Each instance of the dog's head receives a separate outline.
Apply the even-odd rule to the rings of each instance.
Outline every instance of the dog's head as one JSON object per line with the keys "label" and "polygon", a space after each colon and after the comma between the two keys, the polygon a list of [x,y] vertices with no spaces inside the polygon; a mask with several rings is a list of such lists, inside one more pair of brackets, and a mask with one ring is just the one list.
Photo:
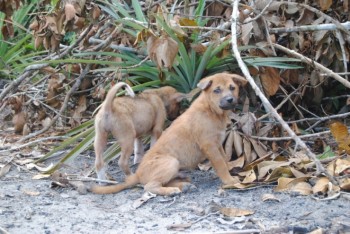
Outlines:
{"label": "dog's head", "polygon": [[247,82],[245,78],[236,74],[223,73],[219,73],[205,78],[200,81],[197,86],[209,97],[208,99],[212,105],[216,106],[223,110],[229,110],[234,108],[238,101],[239,95],[239,87],[245,85]]}
{"label": "dog's head", "polygon": [[172,121],[173,120],[179,116],[180,114],[181,101],[186,98],[186,95],[177,91],[175,88],[169,86],[165,86],[160,88],[157,90],[158,95],[162,100],[166,109],[167,114],[167,118]]}

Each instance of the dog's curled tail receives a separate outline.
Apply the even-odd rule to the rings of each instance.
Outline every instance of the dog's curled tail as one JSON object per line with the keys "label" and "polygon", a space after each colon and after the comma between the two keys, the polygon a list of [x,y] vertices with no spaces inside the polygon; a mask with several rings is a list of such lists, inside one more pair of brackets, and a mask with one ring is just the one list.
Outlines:
{"label": "dog's curled tail", "polygon": [[111,110],[112,108],[112,103],[114,99],[116,94],[121,88],[125,87],[125,89],[129,96],[134,97],[135,95],[134,91],[131,88],[127,83],[123,82],[119,82],[111,88],[108,93],[105,100],[104,104],[104,108],[108,110]]}
{"label": "dog's curled tail", "polygon": [[106,194],[117,193],[121,191],[132,187],[139,183],[139,179],[137,175],[135,174],[133,174],[127,177],[126,178],[125,182],[122,182],[124,183],[108,186],[93,186],[88,190],[90,191],[97,194]]}

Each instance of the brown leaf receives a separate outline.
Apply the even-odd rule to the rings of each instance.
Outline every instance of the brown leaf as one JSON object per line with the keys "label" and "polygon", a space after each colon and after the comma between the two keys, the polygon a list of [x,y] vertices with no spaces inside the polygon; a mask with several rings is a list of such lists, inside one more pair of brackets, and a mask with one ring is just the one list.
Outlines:
{"label": "brown leaf", "polygon": [[340,185],[339,185],[342,190],[349,192],[350,190],[350,178],[344,178],[346,179],[341,179],[340,181]]}
{"label": "brown leaf", "polygon": [[229,170],[230,170],[237,167],[238,168],[243,168],[245,160],[246,159],[242,156],[237,159],[233,161],[228,162],[228,166]]}
{"label": "brown leaf", "polygon": [[319,0],[319,4],[321,8],[323,11],[327,11],[331,6],[333,2],[332,0]]}
{"label": "brown leaf", "polygon": [[243,139],[244,153],[245,158],[245,162],[248,164],[255,160],[257,155],[252,153],[252,149],[250,141],[244,137]]}
{"label": "brown leaf", "polygon": [[67,22],[73,19],[74,19],[75,15],[76,15],[76,11],[73,5],[69,3],[67,3],[66,5],[65,3],[64,10],[64,11],[66,19],[65,21]]}
{"label": "brown leaf", "polygon": [[149,200],[157,196],[156,195],[156,194],[151,193],[149,192],[145,192],[142,196],[142,197],[134,201],[133,205],[131,206],[135,209],[139,208],[142,205]]}
{"label": "brown leaf", "polygon": [[100,17],[101,11],[101,9],[96,5],[94,5],[92,11],[92,17],[95,21],[96,20]]}
{"label": "brown leaf", "polygon": [[260,158],[266,155],[267,155],[267,151],[264,145],[260,143],[256,140],[251,138],[249,138],[250,141],[254,149],[254,150],[258,156]]}
{"label": "brown leaf", "polygon": [[258,171],[259,177],[258,175],[259,180],[265,177],[270,170],[274,170],[276,168],[280,167],[289,166],[290,164],[290,162],[280,161],[264,161],[258,164]]}
{"label": "brown leaf", "polygon": [[166,35],[164,35],[160,37],[156,37],[152,35],[148,38],[147,43],[147,50],[150,57],[154,63],[156,63],[159,69],[164,67],[165,68],[171,68],[178,52],[178,44],[175,40],[170,37]]}
{"label": "brown leaf", "polygon": [[315,194],[323,194],[323,195],[327,193],[329,185],[329,181],[330,182],[328,178],[326,177],[322,177],[318,179],[316,183],[313,187],[312,190],[314,195]]}
{"label": "brown leaf", "polygon": [[334,172],[336,176],[338,176],[344,172],[342,171],[344,171],[350,168],[350,161],[345,159],[337,159],[335,163],[335,170]]}
{"label": "brown leaf", "polygon": [[7,174],[10,170],[11,168],[11,164],[7,163],[9,164],[7,164],[3,167],[1,168],[0,173],[0,178]]}
{"label": "brown leaf", "polygon": [[236,153],[237,157],[240,157],[243,153],[243,142],[242,138],[238,132],[239,131],[233,131],[233,138],[234,146]]}
{"label": "brown leaf", "polygon": [[280,192],[288,192],[292,191],[297,192],[303,195],[308,195],[312,193],[312,190],[311,185],[310,185],[304,181],[310,178],[309,177],[299,178],[288,178],[282,177],[278,179],[278,184],[276,188],[275,187],[275,191]]}
{"label": "brown leaf", "polygon": [[226,161],[229,162],[232,156],[233,149],[234,145],[233,147],[234,136],[233,136],[234,134],[232,130],[229,133],[225,143],[225,147],[224,150],[225,148],[226,157]]}
{"label": "brown leaf", "polygon": [[22,192],[24,193],[31,196],[36,196],[40,195],[40,192],[37,191],[25,190]]}
{"label": "brown leaf", "polygon": [[226,216],[231,217],[236,217],[245,216],[249,215],[254,214],[254,211],[240,209],[236,208],[231,208],[223,207],[221,208],[220,209],[220,213]]}
{"label": "brown leaf", "polygon": [[248,23],[246,23],[242,25],[242,36],[241,36],[243,44],[246,45],[248,44],[251,37],[252,36],[253,24],[250,17],[249,17],[244,20],[246,22],[251,21]]}
{"label": "brown leaf", "polygon": [[191,227],[192,225],[192,223],[188,222],[190,223],[187,223],[173,224],[166,226],[167,230],[182,231],[186,229]]}
{"label": "brown leaf", "polygon": [[278,70],[275,68],[270,67],[266,67],[265,66],[264,71],[261,72],[260,77],[261,82],[264,90],[267,95],[271,96],[275,95],[277,91],[279,88],[280,80],[280,76]]}
{"label": "brown leaf", "polygon": [[256,181],[257,178],[255,173],[253,169],[251,170],[250,170],[242,182],[243,183],[251,183],[255,181]]}
{"label": "brown leaf", "polygon": [[271,194],[263,194],[261,199],[262,199],[263,202],[268,201],[276,201],[280,202],[280,199],[276,198],[275,195]]}

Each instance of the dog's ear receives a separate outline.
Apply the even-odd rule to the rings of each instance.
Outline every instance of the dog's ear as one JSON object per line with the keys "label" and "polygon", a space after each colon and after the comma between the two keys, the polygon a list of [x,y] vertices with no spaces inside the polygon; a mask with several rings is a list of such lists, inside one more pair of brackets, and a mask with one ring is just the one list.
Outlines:
{"label": "dog's ear", "polygon": [[239,75],[235,74],[230,74],[233,81],[239,85],[240,86],[245,86],[247,84],[247,80],[243,77]]}
{"label": "dog's ear", "polygon": [[197,85],[197,88],[198,86],[201,90],[205,90],[211,86],[212,82],[212,80],[208,77],[209,78],[205,78],[200,81]]}
{"label": "dog's ear", "polygon": [[176,93],[172,95],[171,98],[171,99],[177,101],[175,102],[180,103],[183,99],[187,98],[187,95],[183,93]]}

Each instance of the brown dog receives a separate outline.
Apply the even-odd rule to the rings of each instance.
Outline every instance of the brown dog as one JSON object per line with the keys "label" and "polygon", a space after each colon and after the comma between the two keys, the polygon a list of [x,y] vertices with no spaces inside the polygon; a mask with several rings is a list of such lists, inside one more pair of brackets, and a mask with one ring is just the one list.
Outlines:
{"label": "brown dog", "polygon": [[[185,97],[184,94],[178,93],[174,88],[167,86],[157,89],[150,89],[136,96],[130,86],[123,82],[118,83],[109,91],[105,100],[95,119],[95,136],[94,147],[96,156],[95,165],[96,172],[99,179],[105,180],[105,170],[103,156],[103,152],[107,143],[108,134],[110,131],[117,140],[121,148],[121,156],[118,163],[121,168],[126,175],[130,174],[130,169],[128,165],[128,161],[133,151],[133,145],[135,149],[134,154],[135,154],[134,163],[138,163],[143,155],[143,145],[140,137],[145,134],[151,134],[151,147],[162,133],[164,124],[166,117],[173,119],[177,117],[179,112],[180,101]],[[125,86],[127,92],[131,97],[126,96],[115,98],[116,93]]]}
{"label": "brown dog", "polygon": [[145,155],[138,168],[134,174],[127,177],[125,182],[117,185],[107,186],[95,186],[90,189],[92,192],[101,194],[114,193],[133,186],[139,183],[143,184],[146,191],[161,195],[173,195],[185,190],[192,185],[188,182],[180,179],[179,170],[194,168],[205,159],[209,159],[221,181],[225,184],[230,184],[239,182],[235,178],[230,175],[227,164],[225,160],[226,156],[222,144],[225,134],[226,125],[228,121],[228,112],[234,107],[237,102],[239,93],[239,86],[247,83],[244,78],[238,75],[225,73],[221,73],[202,79],[198,85],[203,91],[186,112],[173,122],[171,126],[165,131],[155,144]]}

